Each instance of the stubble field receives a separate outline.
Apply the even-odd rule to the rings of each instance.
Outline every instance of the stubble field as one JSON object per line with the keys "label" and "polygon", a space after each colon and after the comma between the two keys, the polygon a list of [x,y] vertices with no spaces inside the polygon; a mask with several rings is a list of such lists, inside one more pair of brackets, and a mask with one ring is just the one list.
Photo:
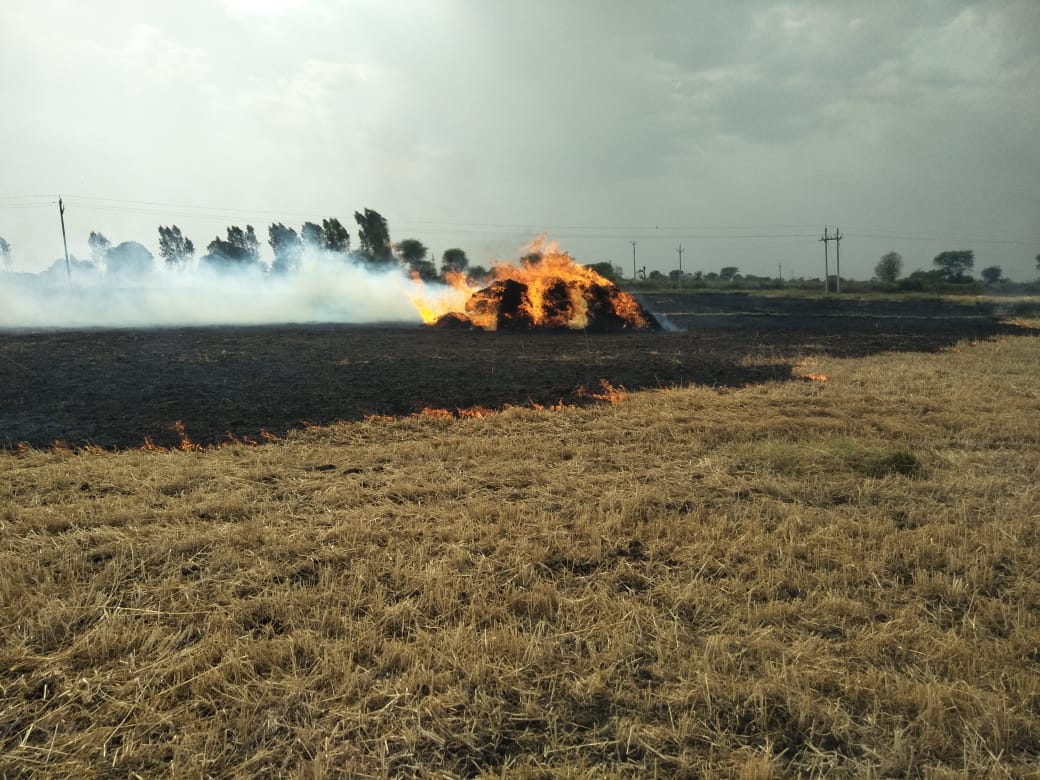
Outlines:
{"label": "stubble field", "polygon": [[[198,450],[25,448],[0,454],[0,768],[8,776],[689,776],[1034,776],[1040,768],[1040,460],[1040,343],[1034,321],[1011,324],[982,319],[906,322],[843,318],[809,325],[773,317],[767,326],[595,338],[423,333],[415,353],[462,375],[442,346],[460,335],[470,351],[494,343],[494,367],[546,382],[497,396],[437,395],[434,380],[415,373],[424,392],[392,396],[405,374],[381,385],[401,409],[330,410],[322,428],[253,415],[237,434],[277,433],[277,442]],[[89,426],[50,437],[136,448],[146,431],[128,428],[106,443]],[[7,373],[38,370],[20,336],[1,338]],[[195,432],[190,414],[169,415],[200,440],[227,438],[219,414]],[[458,417],[457,408],[515,404],[498,413]],[[270,361],[259,342],[248,352],[257,367]],[[546,409],[563,387],[572,407]],[[145,393],[148,384],[128,373],[125,385]],[[645,362],[623,357],[637,343]],[[492,388],[487,356],[480,381]]]}

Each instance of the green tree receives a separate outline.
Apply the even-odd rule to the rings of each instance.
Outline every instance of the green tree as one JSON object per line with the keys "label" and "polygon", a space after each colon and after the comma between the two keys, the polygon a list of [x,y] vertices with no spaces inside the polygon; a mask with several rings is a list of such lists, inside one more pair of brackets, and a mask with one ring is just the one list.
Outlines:
{"label": "green tree", "polygon": [[612,262],[605,261],[589,264],[586,266],[609,281],[616,283],[618,280],[617,269]]}
{"label": "green tree", "polygon": [[450,272],[465,273],[469,266],[469,261],[464,251],[459,248],[451,248],[444,251],[442,255],[441,273],[444,277]]}
{"label": "green tree", "polygon": [[996,285],[1002,281],[1003,277],[1002,267],[995,265],[984,268],[979,272],[985,284],[991,286]]}
{"label": "green tree", "polygon": [[169,267],[179,267],[187,263],[194,254],[194,246],[191,240],[185,237],[178,226],[167,227],[161,226],[158,229],[160,238],[159,245],[160,254]]}
{"label": "green tree", "polygon": [[140,243],[133,241],[127,241],[107,250],[106,256],[107,273],[119,275],[135,275],[139,276],[151,273],[154,269],[154,257],[150,251]]}
{"label": "green tree", "polygon": [[309,249],[318,249],[323,247],[324,243],[324,232],[322,226],[310,221],[303,223],[300,235],[303,245]]}
{"label": "green tree", "polygon": [[329,251],[345,253],[350,251],[350,237],[348,231],[337,218],[323,219],[322,226],[322,239],[324,248]]}
{"label": "green tree", "polygon": [[244,231],[239,226],[231,226],[227,228],[227,239],[221,239],[218,235],[207,247],[207,254],[202,258],[203,262],[212,267],[219,269],[254,266],[259,263],[259,242],[251,225],[247,225]]}
{"label": "green tree", "polygon": [[1036,266],[1038,271],[1040,271],[1040,254],[1037,254],[1035,259],[1036,261]]}
{"label": "green tree", "polygon": [[280,223],[276,223],[269,226],[269,243],[274,255],[271,271],[282,273],[297,270],[303,249],[303,243],[295,230]]}
{"label": "green tree", "polygon": [[111,249],[111,242],[101,233],[92,231],[89,236],[88,241],[88,245],[91,251],[92,260],[96,266],[102,266],[105,262],[108,251]]}
{"label": "green tree", "polygon": [[12,265],[11,254],[11,245],[2,237],[0,237],[0,265],[7,271],[11,270]]}
{"label": "green tree", "polygon": [[393,258],[390,237],[387,223],[384,217],[374,210],[366,208],[363,213],[355,212],[354,217],[359,227],[358,236],[361,251],[369,260],[384,264],[392,262]]}
{"label": "green tree", "polygon": [[737,276],[740,268],[731,266],[720,268],[719,277],[728,282],[732,282]]}
{"label": "green tree", "polygon": [[420,241],[416,239],[404,239],[396,245],[396,249],[402,260],[410,270],[424,280],[431,280],[437,278],[437,270],[434,263],[426,259],[428,248]]}
{"label": "green tree", "polygon": [[253,226],[247,224],[245,231],[237,227],[232,227],[228,229],[228,239],[235,245],[247,252],[250,257],[254,262],[258,262],[260,258],[259,253],[260,243],[255,233]]}
{"label": "green tree", "polygon": [[958,282],[970,280],[970,276],[967,272],[971,270],[974,264],[974,250],[953,250],[942,252],[934,258],[933,263],[943,275],[947,281]]}
{"label": "green tree", "polygon": [[901,273],[903,264],[903,258],[898,252],[890,251],[881,257],[874,270],[875,275],[878,280],[887,283],[894,283],[899,277]]}

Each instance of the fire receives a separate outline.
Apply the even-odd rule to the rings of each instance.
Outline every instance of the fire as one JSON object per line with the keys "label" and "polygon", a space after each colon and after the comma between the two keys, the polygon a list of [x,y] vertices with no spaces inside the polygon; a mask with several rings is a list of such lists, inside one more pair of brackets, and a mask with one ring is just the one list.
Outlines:
{"label": "fire", "polygon": [[445,278],[446,285],[435,291],[428,287],[417,274],[413,274],[412,280],[416,287],[415,291],[409,298],[419,313],[424,323],[432,324],[445,314],[464,310],[466,302],[479,288],[470,284],[466,275],[455,271],[450,271]]}
{"label": "fire", "polygon": [[657,325],[633,297],[590,268],[576,264],[571,256],[560,250],[555,242],[546,243],[541,238],[527,248],[528,254],[519,264],[498,263],[491,269],[489,286],[476,288],[462,273],[448,277],[446,287],[431,290],[418,279],[412,299],[424,322],[444,327],[473,326],[490,331],[502,328],[523,328],[584,329],[590,327],[646,329]]}

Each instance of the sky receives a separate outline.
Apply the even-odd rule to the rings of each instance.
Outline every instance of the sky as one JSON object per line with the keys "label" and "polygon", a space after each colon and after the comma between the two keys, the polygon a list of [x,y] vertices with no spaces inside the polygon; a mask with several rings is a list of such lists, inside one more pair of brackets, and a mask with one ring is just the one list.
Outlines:
{"label": "sky", "polygon": [[462,247],[475,265],[517,258],[527,242],[544,233],[581,262],[613,261],[630,277],[634,266],[667,273],[681,265],[686,272],[736,266],[745,274],[822,277],[824,228],[842,230],[841,271],[845,278],[869,279],[882,253],[902,253],[905,273],[928,268],[943,249],[973,249],[977,271],[994,264],[1016,281],[1036,279],[1040,238],[1040,5],[1036,0],[840,0],[817,2],[458,0],[3,0],[0,10],[0,233],[12,246],[14,270],[36,272],[63,256],[56,198],[63,197],[70,252],[87,258],[89,232],[103,232],[114,244],[136,239],[157,253],[158,225],[179,225],[200,250],[229,225],[253,224],[264,239],[269,225],[339,217],[357,241],[353,212],[372,207],[387,218],[392,239],[418,238],[436,254]]}

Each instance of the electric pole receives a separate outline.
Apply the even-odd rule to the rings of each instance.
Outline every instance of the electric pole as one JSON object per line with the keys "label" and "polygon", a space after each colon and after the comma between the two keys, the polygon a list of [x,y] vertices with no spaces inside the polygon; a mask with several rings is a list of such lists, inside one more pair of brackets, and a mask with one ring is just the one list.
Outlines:
{"label": "electric pole", "polygon": [[840,243],[842,236],[839,229],[836,228],[834,239],[836,246],[836,293],[840,294]]}
{"label": "electric pole", "polygon": [[828,246],[833,237],[829,235],[829,229],[825,226],[823,236],[818,240],[824,243],[825,253],[825,264],[824,289],[825,293],[829,293],[829,267]]}
{"label": "electric pole", "polygon": [[683,273],[682,268],[682,260],[683,248],[680,242],[680,245],[676,249],[678,254],[679,262],[679,269],[678,286],[682,286]]}
{"label": "electric pole", "polygon": [[66,263],[68,280],[71,287],[71,271],[67,245],[66,233],[64,221],[64,208],[62,199],[59,195],[59,214],[61,222],[63,241]]}
{"label": "electric pole", "polygon": [[637,275],[636,260],[636,249],[637,241],[635,240],[630,241],[633,251],[633,279],[635,279]]}

